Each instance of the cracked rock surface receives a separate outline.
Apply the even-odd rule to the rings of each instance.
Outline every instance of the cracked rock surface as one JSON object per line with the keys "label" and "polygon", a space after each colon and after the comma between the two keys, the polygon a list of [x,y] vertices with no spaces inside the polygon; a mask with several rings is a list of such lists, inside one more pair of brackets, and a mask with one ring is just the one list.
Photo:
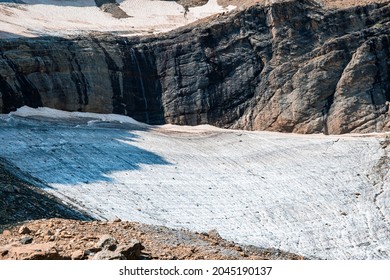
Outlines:
{"label": "cracked rock surface", "polygon": [[64,110],[122,114],[150,124],[160,124],[167,123],[185,125],[209,124],[227,128],[303,133],[342,134],[352,132],[377,132],[390,130],[389,116],[390,88],[389,64],[390,58],[390,6],[389,1],[334,9],[328,9],[313,1],[270,1],[251,6],[245,9],[217,15],[168,33],[156,36],[138,37],[123,37],[96,32],[87,36],[25,38],[0,40],[0,111],[7,113],[25,105],[33,107],[44,106]]}

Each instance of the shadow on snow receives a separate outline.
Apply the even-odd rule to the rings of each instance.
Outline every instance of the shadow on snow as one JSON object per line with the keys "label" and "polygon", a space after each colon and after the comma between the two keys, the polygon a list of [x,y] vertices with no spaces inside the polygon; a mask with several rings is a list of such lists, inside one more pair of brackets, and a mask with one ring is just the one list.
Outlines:
{"label": "shadow on snow", "polygon": [[166,165],[171,164],[160,156],[150,151],[137,147],[135,142],[142,141],[134,132],[138,130],[145,130],[149,129],[130,124],[106,123],[95,121],[82,124],[68,123],[56,123],[39,120],[24,119],[18,117],[11,126],[0,126],[0,136],[4,149],[0,155],[18,165],[23,170],[28,170],[29,174],[49,184],[74,184],[112,181],[110,173],[121,171],[133,171],[138,169],[143,165]]}

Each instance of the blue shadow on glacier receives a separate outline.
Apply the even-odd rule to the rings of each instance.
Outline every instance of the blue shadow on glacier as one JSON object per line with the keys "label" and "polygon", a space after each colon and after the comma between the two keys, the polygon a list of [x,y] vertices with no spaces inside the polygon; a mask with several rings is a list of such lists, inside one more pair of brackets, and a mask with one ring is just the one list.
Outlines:
{"label": "blue shadow on glacier", "polygon": [[[47,184],[55,183],[72,185],[80,183],[109,182],[113,180],[109,174],[120,171],[131,172],[138,169],[142,166],[153,165],[171,165],[164,158],[157,154],[136,146],[138,142],[142,141],[134,131],[139,130],[149,130],[140,126],[128,124],[94,122],[93,125],[88,124],[66,123],[60,124],[36,120],[33,124],[30,119],[25,124],[22,120],[18,120],[13,129],[0,129],[7,142],[4,146],[20,145],[20,147],[7,156],[1,153],[4,158],[13,158],[12,161],[17,161],[21,169],[27,169],[31,175]],[[29,135],[26,139],[19,139],[15,133]],[[32,137],[35,139],[27,139]]]}

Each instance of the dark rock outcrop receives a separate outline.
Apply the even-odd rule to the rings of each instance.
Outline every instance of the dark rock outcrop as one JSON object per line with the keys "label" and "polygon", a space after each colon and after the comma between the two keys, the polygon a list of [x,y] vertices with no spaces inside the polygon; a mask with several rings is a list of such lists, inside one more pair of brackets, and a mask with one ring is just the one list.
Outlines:
{"label": "dark rock outcrop", "polygon": [[390,130],[388,107],[390,96],[390,3],[370,5],[339,10],[324,10],[312,0],[277,3],[267,6],[257,5],[235,13],[216,16],[208,21],[199,23],[158,37],[138,38],[124,38],[101,34],[69,39],[50,37],[31,39],[10,39],[0,41],[0,111],[7,113],[23,105],[35,107],[46,106],[60,109],[124,114],[151,124],[167,123],[194,125],[207,123],[223,127],[305,133],[339,133],[385,131]]}
{"label": "dark rock outcrop", "polygon": [[95,0],[95,2],[96,6],[100,8],[103,11],[109,13],[115,18],[121,19],[119,18],[126,18],[130,16],[118,6],[120,5],[115,1],[117,0]]}

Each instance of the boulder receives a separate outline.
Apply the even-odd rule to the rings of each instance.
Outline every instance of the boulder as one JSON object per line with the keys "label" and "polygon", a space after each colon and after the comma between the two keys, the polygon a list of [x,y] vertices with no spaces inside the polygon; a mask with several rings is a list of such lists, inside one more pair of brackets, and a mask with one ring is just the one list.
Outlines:
{"label": "boulder", "polygon": [[134,239],[129,242],[128,243],[119,245],[115,252],[117,252],[123,255],[126,259],[131,260],[135,260],[139,258],[141,254],[141,250],[145,249],[144,248],[144,247],[138,240]]}
{"label": "boulder", "polygon": [[30,236],[26,236],[22,238],[21,238],[19,242],[22,244],[31,244],[33,240],[34,239]]}
{"label": "boulder", "polygon": [[115,251],[104,250],[97,253],[93,256],[93,260],[124,260],[126,259],[122,253]]}
{"label": "boulder", "polygon": [[56,247],[55,243],[50,242],[48,243],[36,244],[32,244],[22,245],[15,243],[0,247],[0,259],[19,260],[55,260],[66,259],[66,257],[59,254],[59,252]]}
{"label": "boulder", "polygon": [[96,244],[95,247],[98,248],[105,250],[115,251],[116,248],[118,243],[116,239],[110,235],[102,235],[99,240]]}
{"label": "boulder", "polygon": [[31,231],[27,226],[23,225],[24,226],[21,226],[18,232],[20,234],[27,234],[31,233]]}

